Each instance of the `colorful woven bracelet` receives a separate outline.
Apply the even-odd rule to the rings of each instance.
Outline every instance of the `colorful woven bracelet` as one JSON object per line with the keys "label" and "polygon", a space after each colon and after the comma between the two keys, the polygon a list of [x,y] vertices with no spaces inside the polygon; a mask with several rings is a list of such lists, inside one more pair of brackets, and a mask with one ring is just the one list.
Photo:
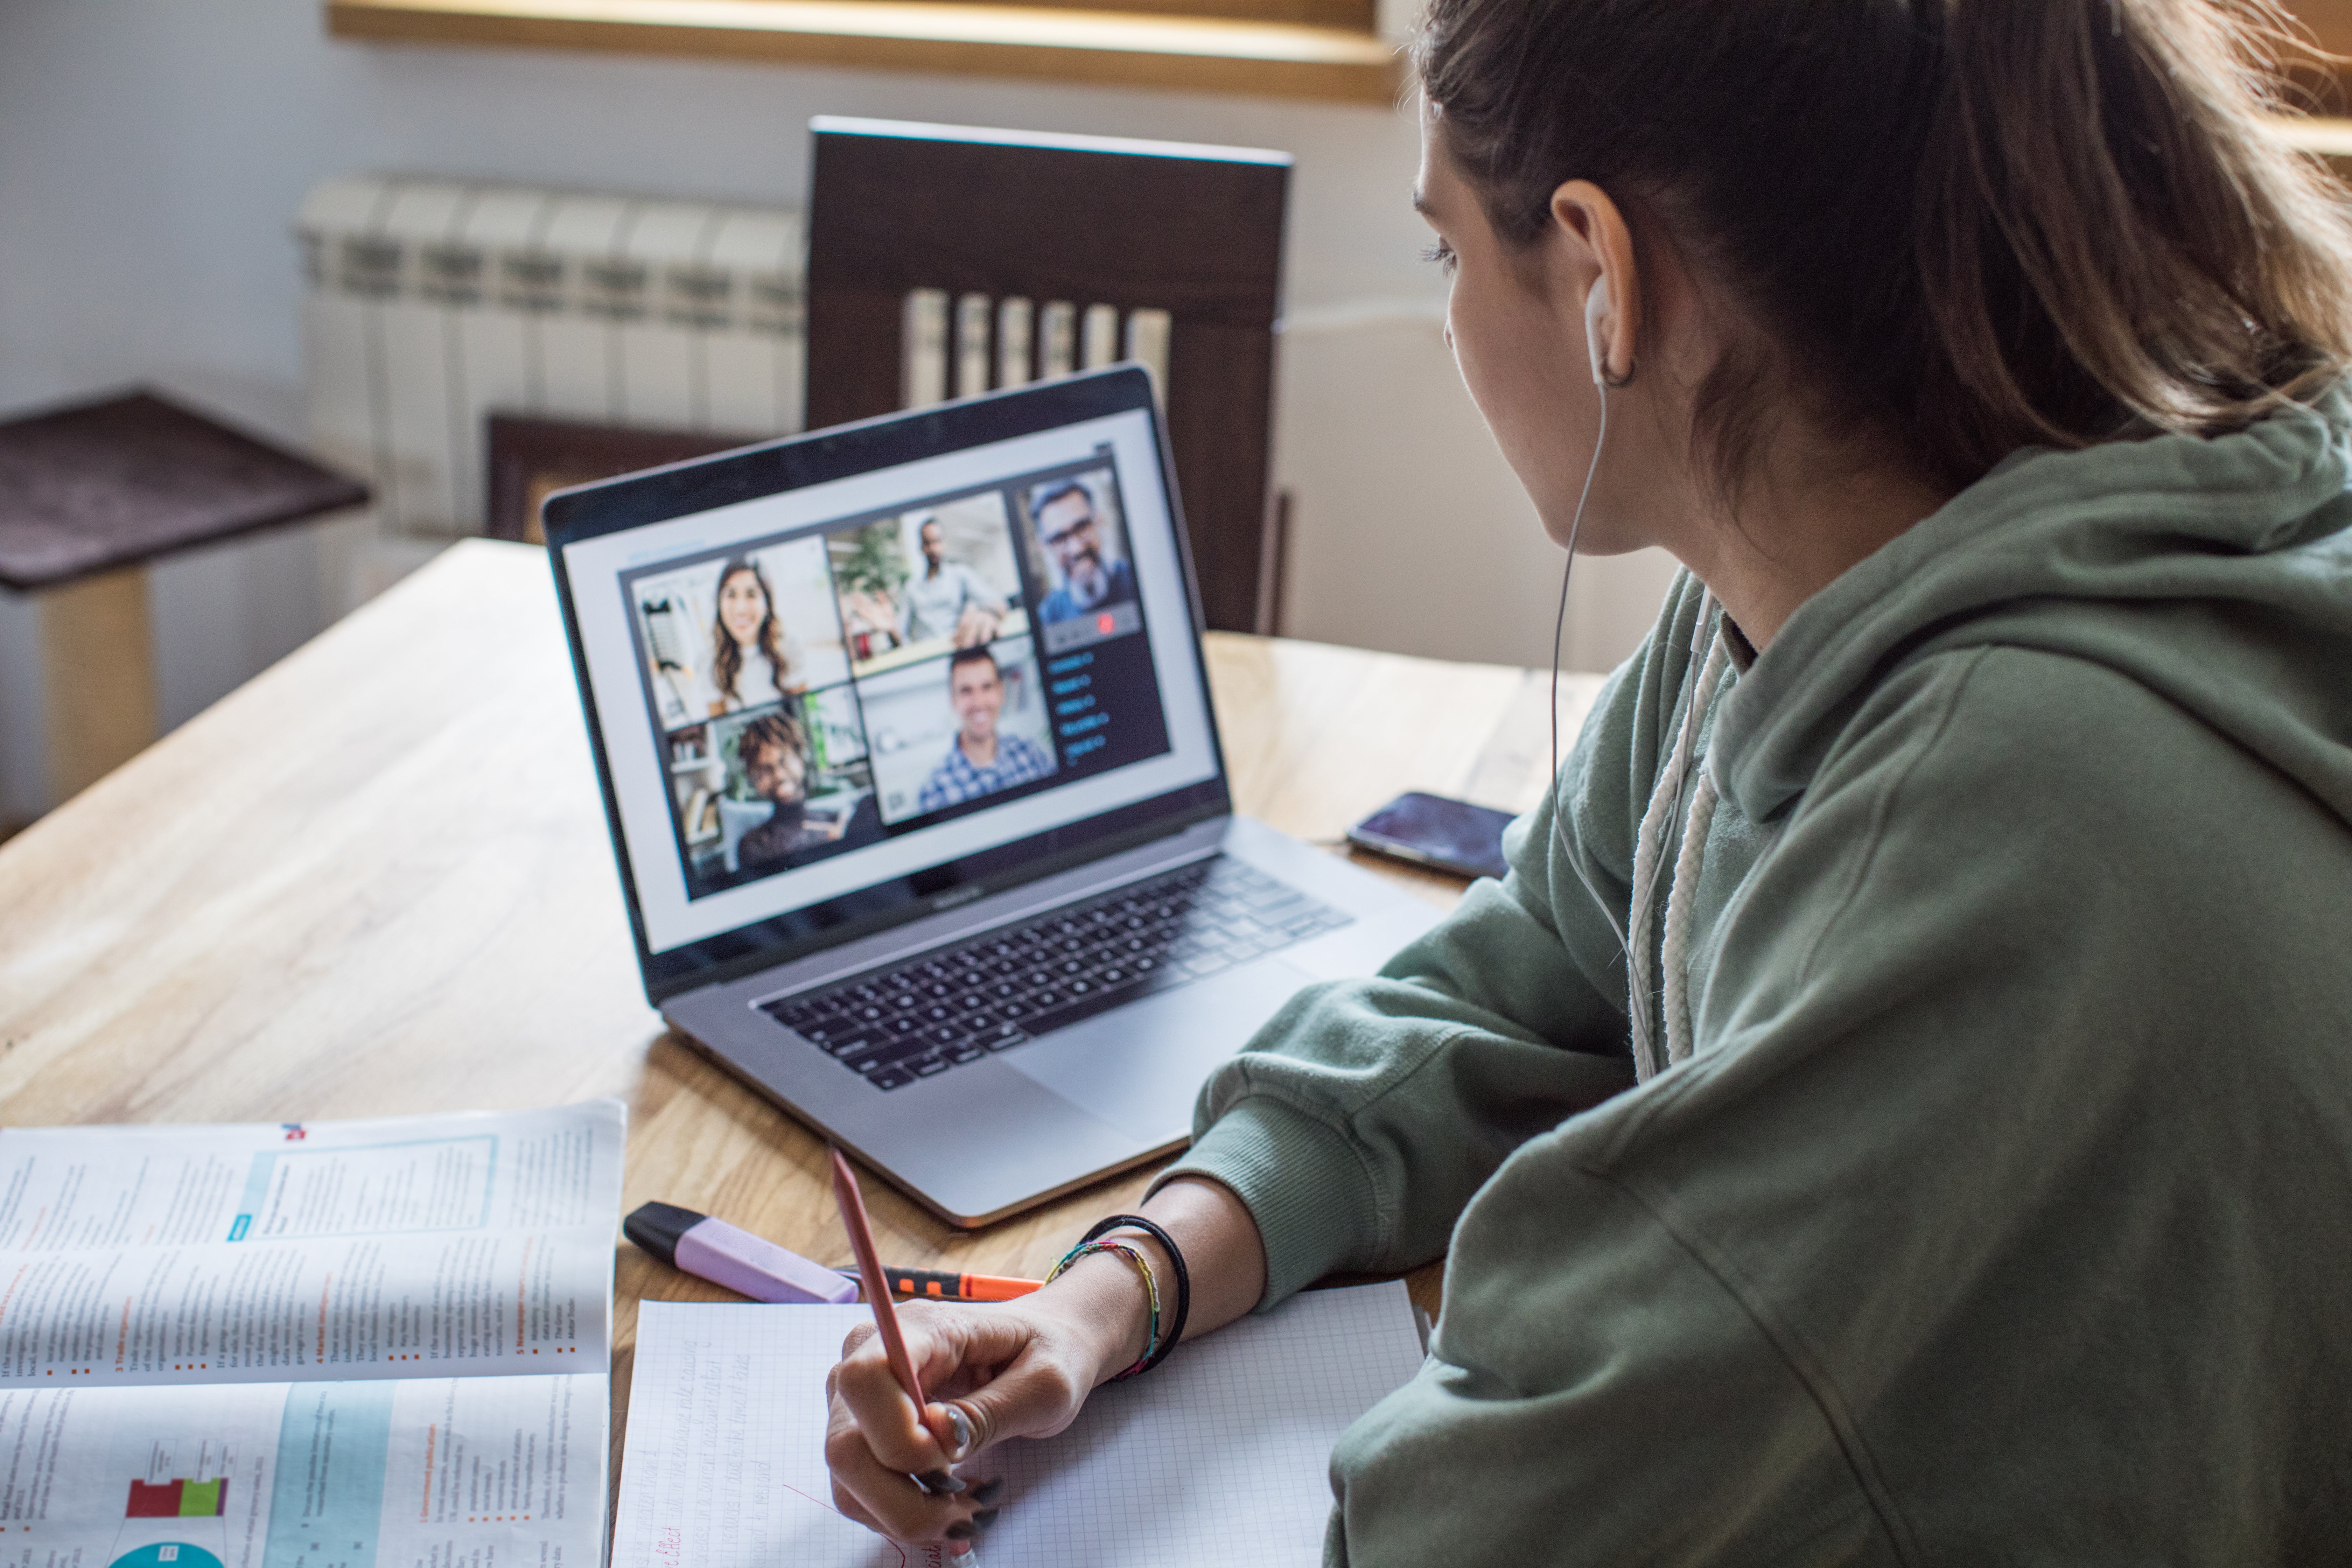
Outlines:
{"label": "colorful woven bracelet", "polygon": [[1132,1365],[1114,1375],[1113,1382],[1133,1377],[1151,1363],[1160,1342],[1161,1310],[1156,1279],[1148,1260],[1139,1247],[1120,1240],[1085,1240],[1069,1250],[1047,1275],[1046,1282],[1050,1284],[1078,1259],[1094,1252],[1121,1255],[1140,1276],[1146,1290],[1150,1314],[1147,1345],[1141,1357]]}
{"label": "colorful woven bracelet", "polygon": [[1155,1354],[1150,1353],[1129,1376],[1150,1372],[1181,1342],[1188,1321],[1191,1292],[1188,1264],[1171,1235],[1157,1223],[1138,1214],[1110,1215],[1093,1226],[1082,1239],[1090,1242],[1105,1237],[1111,1231],[1129,1226],[1145,1232],[1165,1250],[1173,1273],[1176,1289],[1173,1319]]}

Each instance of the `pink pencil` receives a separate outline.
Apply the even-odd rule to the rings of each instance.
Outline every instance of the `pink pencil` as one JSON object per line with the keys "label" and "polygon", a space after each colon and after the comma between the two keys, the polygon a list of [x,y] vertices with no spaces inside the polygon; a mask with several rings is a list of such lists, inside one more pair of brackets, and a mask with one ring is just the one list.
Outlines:
{"label": "pink pencil", "polygon": [[[851,1166],[837,1147],[830,1149],[836,1201],[860,1270],[860,1281],[886,1281],[887,1277],[878,1259],[859,1184]],[[916,1405],[919,1421],[927,1402],[898,1327],[888,1288],[862,1283],[863,1291],[873,1310],[893,1373]]]}

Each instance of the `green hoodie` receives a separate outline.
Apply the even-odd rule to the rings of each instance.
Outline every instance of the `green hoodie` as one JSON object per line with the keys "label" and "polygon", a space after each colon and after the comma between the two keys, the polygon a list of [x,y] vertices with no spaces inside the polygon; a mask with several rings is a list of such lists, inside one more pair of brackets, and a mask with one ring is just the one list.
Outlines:
{"label": "green hoodie", "polygon": [[[1268,1307],[1330,1271],[1405,1268],[1449,1250],[1443,1315],[1423,1373],[1350,1428],[1335,1453],[1331,1563],[2305,1563],[2352,1560],[2352,400],[2337,395],[2223,438],[2154,437],[2073,453],[2023,452],[1808,601],[1706,710],[1694,750],[1721,800],[1689,855],[1674,829],[1660,858],[1683,912],[1692,1055],[1635,1087],[1622,950],[1637,829],[1693,693],[1703,590],[1686,578],[1587,723],[1549,805],[1514,826],[1507,880],[1475,884],[1454,916],[1372,978],[1306,992],[1203,1089],[1187,1170],[1229,1184],[1256,1216],[1269,1253]],[[1660,974],[1666,892],[1635,932]]]}

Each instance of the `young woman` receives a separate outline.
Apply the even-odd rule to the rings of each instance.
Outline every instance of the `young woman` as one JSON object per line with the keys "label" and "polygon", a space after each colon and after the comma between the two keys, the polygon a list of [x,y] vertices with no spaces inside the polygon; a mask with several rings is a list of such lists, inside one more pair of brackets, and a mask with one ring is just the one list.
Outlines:
{"label": "young woman", "polygon": [[[1333,1458],[1332,1563],[2305,1563],[2352,1556],[2352,1479],[2339,1427],[2352,1391],[2352,238],[2337,193],[2273,139],[2257,93],[2268,0],[1436,0],[1415,53],[1426,108],[1419,200],[1454,277],[1448,329],[1465,382],[1556,540],[1591,553],[1663,543],[1690,568],[1509,848],[1515,869],[1372,979],[1308,991],[1204,1088],[1192,1145],[1143,1207],[1186,1258],[1195,1335],[1337,1270],[1402,1269],[1446,1252],[1444,1310],[1423,1373],[1351,1428]],[[1020,1304],[906,1313],[932,1406],[915,1410],[865,1334],[837,1368],[828,1451],[842,1510],[902,1539],[965,1541],[1020,1499],[986,1487],[928,1496],[905,1478],[957,1464],[981,1482],[993,1442],[1056,1431],[1147,1340],[1145,1291],[1118,1258],[1090,1257]],[[1159,1240],[1138,1237],[1168,1296],[1174,1275]]]}
{"label": "young woman", "polygon": [[773,595],[763,570],[748,559],[737,558],[726,563],[719,581],[707,707],[712,716],[773,703],[806,689],[806,682],[796,674],[798,660],[773,606]]}

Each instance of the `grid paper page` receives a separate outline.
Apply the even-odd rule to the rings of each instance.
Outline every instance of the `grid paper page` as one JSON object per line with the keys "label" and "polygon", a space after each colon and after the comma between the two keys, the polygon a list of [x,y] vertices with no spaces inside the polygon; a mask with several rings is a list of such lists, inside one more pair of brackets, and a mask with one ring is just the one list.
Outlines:
{"label": "grid paper page", "polygon": [[[1330,1502],[1328,1460],[1341,1430],[1419,1369],[1423,1352],[1402,1283],[1303,1293],[1274,1315],[1249,1318],[1180,1350],[1149,1377],[1097,1390],[1074,1426],[1051,1440],[1008,1440],[964,1468],[968,1474],[1008,1478],[1001,1521],[972,1562],[989,1568],[1207,1568],[1232,1563],[1318,1565]],[[823,1457],[824,1380],[847,1331],[868,1317],[865,1307],[709,1305],[646,1301],[641,1309],[613,1568],[898,1568],[938,1559],[882,1541],[834,1513]]]}

